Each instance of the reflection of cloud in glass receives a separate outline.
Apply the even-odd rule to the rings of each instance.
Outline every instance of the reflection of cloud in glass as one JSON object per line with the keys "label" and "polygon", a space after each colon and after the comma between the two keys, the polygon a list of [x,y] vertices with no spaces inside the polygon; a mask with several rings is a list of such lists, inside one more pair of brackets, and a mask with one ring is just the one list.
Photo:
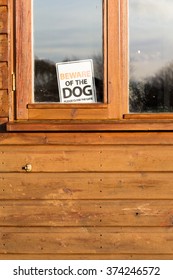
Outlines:
{"label": "reflection of cloud in glass", "polygon": [[61,61],[66,57],[73,57],[88,58],[94,54],[102,53],[102,0],[92,0],[84,1],[78,0],[74,1],[68,0],[33,0],[34,16],[34,47],[35,55],[41,58],[57,61]]}
{"label": "reflection of cloud in glass", "polygon": [[151,75],[155,74],[158,70],[173,60],[173,55],[172,51],[173,47],[173,36],[172,38],[173,30],[173,0],[161,0],[157,1],[149,0],[129,0],[129,22],[130,56],[130,60],[132,65],[131,69],[132,69],[131,73],[133,77],[138,78],[142,78]]}

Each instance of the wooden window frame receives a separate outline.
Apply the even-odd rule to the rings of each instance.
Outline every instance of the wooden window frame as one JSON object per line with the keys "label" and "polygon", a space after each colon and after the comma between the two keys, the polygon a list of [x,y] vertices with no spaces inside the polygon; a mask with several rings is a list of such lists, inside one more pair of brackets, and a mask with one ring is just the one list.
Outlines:
{"label": "wooden window frame", "polygon": [[10,0],[14,11],[14,19],[13,23],[16,31],[12,32],[14,40],[13,49],[15,59],[15,63],[16,67],[11,71],[16,73],[16,86],[14,98],[10,98],[11,102],[10,111],[10,120],[6,127],[10,131],[26,131],[33,130],[40,131],[49,130],[53,131],[66,130],[87,130],[94,131],[103,130],[108,131],[139,130],[172,130],[173,126],[172,122],[173,114],[160,113],[156,114],[129,114],[128,109],[128,15],[128,0],[104,0],[103,25],[104,41],[103,45],[104,51],[104,103],[86,104],[32,103],[31,100],[33,84],[32,57],[32,9],[31,0],[20,0],[16,1]]}

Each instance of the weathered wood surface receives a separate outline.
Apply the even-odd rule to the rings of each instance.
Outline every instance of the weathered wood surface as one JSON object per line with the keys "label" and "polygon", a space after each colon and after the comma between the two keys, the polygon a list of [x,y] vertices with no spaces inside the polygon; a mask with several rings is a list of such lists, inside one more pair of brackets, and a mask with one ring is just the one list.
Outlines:
{"label": "weathered wood surface", "polygon": [[173,173],[167,172],[153,172],[149,173],[143,172],[135,173],[122,172],[118,173],[57,173],[0,173],[0,195],[1,199],[43,199],[41,200],[50,199],[111,199],[144,199],[148,200],[155,199],[173,199]]}
{"label": "weathered wood surface", "polygon": [[[8,31],[8,25],[7,27],[8,17],[7,6],[0,6],[0,33],[7,33]],[[6,4],[5,2],[4,4]]]}
{"label": "weathered wood surface", "polygon": [[[3,125],[7,123],[8,119],[7,117],[0,117],[0,127],[1,127],[1,125]],[[1,135],[1,132],[0,132]],[[0,130],[0,131],[2,131]]]}
{"label": "weathered wood surface", "polygon": [[151,255],[145,254],[141,254],[143,255],[137,254],[108,254],[110,253],[104,254],[69,254],[43,254],[41,253],[39,254],[0,254],[0,260],[19,260],[19,258],[22,260],[73,260],[173,260],[173,255],[171,254],[149,254]]}
{"label": "weathered wood surface", "polygon": [[[82,108],[76,109],[70,109],[66,107],[66,109],[61,109],[61,114],[57,113],[60,111],[57,109],[28,109],[29,119],[40,120],[46,119],[47,120],[57,119],[60,120],[76,120],[74,119],[83,120],[101,120],[99,119],[105,120],[108,118],[107,111],[108,110],[99,110],[99,108],[95,107],[95,109],[80,109]],[[89,111],[91,112],[89,115]]]}
{"label": "weathered wood surface", "polygon": [[7,90],[0,90],[0,118],[3,117],[7,117],[8,115],[8,94]]}
{"label": "weathered wood surface", "polygon": [[57,132],[68,131],[75,132],[73,131],[79,132],[79,131],[83,132],[90,131],[94,132],[107,131],[111,132],[138,131],[136,132],[143,131],[169,131],[167,132],[173,131],[173,123],[171,119],[159,120],[160,121],[150,120],[128,120],[128,123],[125,119],[120,121],[118,120],[111,121],[107,120],[99,121],[95,121],[93,117],[92,122],[88,121],[89,122],[72,121],[62,121],[60,117],[58,121],[54,115],[54,119],[50,120],[44,120],[45,115],[43,111],[42,115],[42,119],[36,121],[31,119],[27,122],[21,120],[20,122],[16,121],[14,122],[12,121],[7,124],[7,131],[15,132],[25,131],[27,132],[31,131],[35,132],[42,131],[53,131]]}
{"label": "weathered wood surface", "polygon": [[[20,133],[0,133],[0,259],[114,259],[173,259],[173,163],[173,132],[168,132],[128,132],[118,133],[114,132],[53,133]],[[8,26],[8,0],[0,0],[0,122],[1,126],[0,130],[4,130],[4,124],[8,115],[8,78],[10,61],[8,61],[10,36]],[[17,21],[17,36],[26,64],[29,56],[26,33],[23,28],[30,14],[23,14]],[[154,129],[172,129],[171,114],[169,122],[159,121],[147,122],[142,128],[147,130]],[[127,130],[134,129],[141,129],[141,123],[131,119],[129,127],[124,123],[116,123],[117,130]],[[82,124],[76,125],[76,130],[89,129],[104,130],[108,128],[106,123],[99,127],[96,121],[94,126],[86,125],[84,129]],[[31,84],[28,78],[28,87],[23,91],[24,80],[21,80],[20,87],[23,99],[18,101],[29,102],[26,91],[30,88]],[[30,117],[40,118],[45,117],[45,112],[38,109],[30,111]],[[20,68],[17,56],[17,69],[19,76],[30,77],[31,69],[23,74],[23,68]],[[69,115],[73,118],[79,118],[78,114],[88,117],[88,113],[74,110]],[[36,127],[31,124],[30,128],[43,130],[50,129],[48,122]],[[17,104],[19,118],[27,117],[26,110],[22,111],[20,103]],[[33,168],[31,173],[26,173],[23,168],[27,163],[31,163]],[[96,120],[98,117],[107,118],[102,109],[101,115],[97,114]],[[47,114],[52,117],[57,115],[50,109]],[[115,122],[109,125],[109,130],[114,130]],[[22,1],[29,7],[29,2]],[[66,129],[70,128],[71,124],[67,124]],[[18,1],[17,8],[21,7]],[[18,125],[19,130],[23,127]]]}
{"label": "weathered wood surface", "polygon": [[19,260],[19,258],[22,260],[73,260],[173,260],[173,256],[171,253],[170,255],[164,254],[151,254],[149,255],[145,254],[139,255],[141,254],[72,254],[44,254],[39,254],[0,254],[0,260]]}
{"label": "weathered wood surface", "polygon": [[8,4],[8,0],[0,0],[0,6],[7,5]]}
{"label": "weathered wood surface", "polygon": [[130,226],[137,226],[141,227],[143,226],[172,227],[173,223],[173,200],[161,200],[155,201],[138,200],[140,201],[132,200],[114,200],[66,200],[28,201],[7,201],[0,201],[0,225],[3,226],[60,226],[64,227],[69,226]]}
{"label": "weathered wood surface", "polygon": [[0,259],[80,259],[160,259],[173,259],[172,248],[172,241],[173,227],[137,227],[133,228],[129,227],[53,227],[1,227],[0,242]]}
{"label": "weathered wood surface", "polygon": [[173,150],[172,145],[158,146],[154,145],[152,146],[142,145],[144,146],[128,145],[106,146],[88,146],[87,148],[84,146],[78,146],[74,147],[70,146],[46,146],[14,146],[10,148],[7,146],[0,146],[0,152],[1,156],[0,161],[0,172],[24,172],[24,166],[29,163],[32,164],[32,172],[112,172],[119,171],[123,172],[127,171],[131,172],[144,171],[156,171],[158,172],[173,171]]}
{"label": "weathered wood surface", "polygon": [[1,63],[0,61],[0,89],[8,89],[8,72],[7,63],[3,62]]}
{"label": "weathered wood surface", "polygon": [[137,227],[139,226],[133,227],[117,227],[119,226],[114,227],[110,226],[110,227],[106,226],[105,228],[104,226],[98,227],[92,227],[88,226],[82,227],[69,227],[71,226],[65,227],[48,227],[40,226],[42,227],[37,226],[31,227],[9,226],[11,227],[1,226],[1,233],[25,233],[48,233],[54,233],[58,234],[69,233],[74,233],[81,234],[81,235],[86,232],[92,234],[92,233],[96,233],[100,234],[104,233],[108,234],[109,233],[122,233],[131,234],[132,232],[139,233],[144,233],[147,235],[149,234],[147,233],[163,234],[172,233],[173,235],[173,227]]}
{"label": "weathered wood surface", "polygon": [[[14,5],[15,7],[17,17],[16,18],[16,35],[15,33],[16,38],[15,42],[16,46],[16,78],[17,76],[16,83],[17,89],[16,93],[17,97],[16,102],[16,111],[18,119],[28,119],[28,113],[26,109],[26,105],[31,101],[31,95],[27,92],[32,93],[32,72],[33,70],[31,65],[31,61],[32,47],[31,40],[32,36],[31,31],[31,14],[32,6],[31,1],[15,1]],[[24,70],[25,67],[25,72]]]}
{"label": "weathered wood surface", "polygon": [[27,132],[29,133],[21,132],[19,133],[6,133],[0,134],[0,145],[44,145],[42,144],[51,145],[60,145],[64,144],[72,146],[75,145],[79,146],[80,145],[169,145],[173,144],[173,133],[169,132],[135,132],[137,133],[125,132],[121,133],[117,132],[107,133],[109,132],[98,132],[94,133],[88,132],[78,133],[80,132],[62,133],[64,132],[58,133],[51,133],[41,132],[42,133],[34,132],[36,133]]}
{"label": "weathered wood surface", "polygon": [[131,234],[127,233],[91,233],[84,231],[81,236],[81,233],[62,233],[64,234],[56,233],[32,233],[32,235],[29,233],[0,233],[0,238],[2,242],[0,244],[0,253],[3,254],[110,254],[142,254],[155,255],[160,254],[160,258],[164,254],[172,254],[173,250],[173,240],[172,233],[161,233],[159,234],[152,232],[147,233],[143,232],[138,233],[132,232]]}
{"label": "weathered wood surface", "polygon": [[1,35],[0,33],[0,60],[1,62],[6,61],[8,61],[8,42],[7,35],[5,34]]}

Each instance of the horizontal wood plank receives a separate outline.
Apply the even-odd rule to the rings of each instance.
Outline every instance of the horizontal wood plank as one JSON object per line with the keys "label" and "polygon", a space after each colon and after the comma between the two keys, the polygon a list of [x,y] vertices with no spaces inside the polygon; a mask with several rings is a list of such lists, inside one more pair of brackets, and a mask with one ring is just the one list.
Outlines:
{"label": "horizontal wood plank", "polygon": [[109,226],[103,227],[105,226],[93,227],[88,226],[80,227],[76,226],[70,227],[71,226],[65,227],[54,227],[40,226],[42,227],[36,226],[32,227],[26,226],[27,227],[13,226],[8,227],[4,226],[5,227],[1,226],[0,229],[1,233],[30,233],[32,236],[32,233],[44,233],[49,234],[57,233],[55,234],[71,233],[83,235],[86,232],[91,234],[94,233],[102,234],[103,233],[109,234],[116,233],[123,233],[130,234],[134,232],[137,233],[144,233],[148,236],[148,233],[162,234],[172,233],[173,235],[173,227],[151,227],[153,226],[147,227],[137,227],[139,226],[133,227],[120,227],[116,226],[116,227]]}
{"label": "horizontal wood plank", "polygon": [[60,226],[64,227],[69,226],[131,226],[145,226],[149,227],[153,226],[158,227],[171,227],[173,224],[173,200],[168,201],[160,200],[156,201],[138,200],[116,200],[118,201],[110,200],[49,200],[45,201],[0,201],[0,226],[56,226]]}
{"label": "horizontal wood plank", "polygon": [[141,146],[129,145],[105,146],[87,146],[89,147],[81,146],[76,147],[68,146],[46,146],[41,146],[0,146],[0,151],[1,155],[0,162],[0,172],[25,172],[24,168],[29,162],[32,166],[32,172],[104,172],[127,171],[131,172],[144,171],[156,171],[158,172],[173,171],[173,150],[171,145],[159,146],[149,146],[145,145]]}
{"label": "horizontal wood plank", "polygon": [[147,254],[140,255],[140,254],[112,254],[106,253],[108,254],[0,254],[0,260],[20,260],[18,259],[25,260],[173,260],[173,254],[168,254],[170,255],[164,254],[154,254],[154,253],[149,255]]}
{"label": "horizontal wood plank", "polygon": [[[42,114],[42,119],[37,121],[33,120],[25,121],[12,121],[7,124],[7,131],[38,131],[59,131],[57,132],[64,131],[74,131],[81,132],[90,131],[94,132],[107,131],[112,132],[135,131],[139,132],[140,131],[166,131],[173,132],[173,125],[172,120],[133,120],[126,120],[118,121],[120,120],[109,121],[106,119],[100,122],[96,122],[94,118],[92,122],[88,121],[82,122],[78,120],[78,122],[74,120],[70,121],[62,121],[62,119],[57,120],[43,121],[45,117],[44,111]],[[56,120],[56,116],[55,117]]]}
{"label": "horizontal wood plank", "polygon": [[[8,25],[7,27],[8,18],[7,13],[8,15],[7,10],[7,6],[0,6],[0,33],[7,33],[8,31]],[[3,3],[2,1],[2,5],[5,4],[7,3]]]}
{"label": "horizontal wood plank", "polygon": [[1,199],[43,199],[41,200],[50,199],[124,199],[173,199],[173,173],[166,172],[164,173],[132,173],[122,172],[120,173],[46,173],[1,173],[0,180],[0,195]]}
{"label": "horizontal wood plank", "polygon": [[173,144],[173,132],[135,132],[137,133],[125,132],[122,133],[118,132],[114,132],[110,133],[106,132],[100,132],[93,133],[87,132],[83,133],[79,132],[63,133],[64,132],[58,133],[48,133],[44,132],[40,133],[34,132],[36,133],[27,133],[22,132],[18,133],[6,133],[0,134],[0,145],[41,145],[45,144],[50,145],[63,145],[61,144],[71,145],[122,145],[126,144],[131,145],[162,145]]}
{"label": "horizontal wood plank", "polygon": [[[103,110],[99,110],[100,107],[96,108],[97,109],[89,108],[91,109],[86,108],[80,109],[82,108],[76,109],[77,108],[72,109],[68,109],[68,105],[66,108],[67,109],[61,109],[61,114],[57,114],[59,110],[53,108],[49,109],[28,109],[29,119],[40,120],[46,119],[48,120],[52,120],[57,119],[62,120],[82,120],[89,119],[97,120],[104,119],[106,120],[108,118],[107,113],[107,109],[106,111],[103,107]],[[91,112],[91,114],[88,113]]]}
{"label": "horizontal wood plank", "polygon": [[119,254],[124,254],[157,255],[172,254],[173,250],[173,240],[172,233],[164,233],[160,234],[154,233],[136,233],[132,232],[131,234],[123,233],[101,233],[103,234],[83,232],[82,237],[81,234],[67,233],[60,234],[56,233],[51,234],[43,233],[32,233],[32,235],[27,233],[0,233],[0,254],[72,254]]}

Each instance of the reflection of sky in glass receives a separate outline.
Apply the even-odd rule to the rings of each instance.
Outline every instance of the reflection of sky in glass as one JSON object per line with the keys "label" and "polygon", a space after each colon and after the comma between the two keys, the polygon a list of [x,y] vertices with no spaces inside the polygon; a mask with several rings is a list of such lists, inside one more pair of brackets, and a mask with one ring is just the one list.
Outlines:
{"label": "reflection of sky in glass", "polygon": [[65,58],[93,58],[91,57],[102,53],[102,0],[74,0],[76,1],[68,0],[33,0],[34,18],[34,54],[39,58],[52,60],[57,62],[61,61]]}
{"label": "reflection of sky in glass", "polygon": [[173,61],[173,35],[173,0],[159,0],[155,1],[151,0],[129,0],[129,25],[130,53],[130,73],[132,78],[138,79],[150,76],[155,74],[159,70]]}

